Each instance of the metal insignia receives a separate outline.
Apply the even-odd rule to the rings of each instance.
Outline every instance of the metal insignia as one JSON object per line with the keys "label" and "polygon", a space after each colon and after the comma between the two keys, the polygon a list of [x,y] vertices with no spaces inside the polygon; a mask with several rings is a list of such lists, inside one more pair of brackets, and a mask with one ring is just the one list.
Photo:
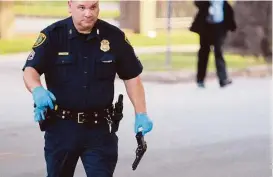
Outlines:
{"label": "metal insignia", "polygon": [[40,46],[46,39],[46,35],[44,33],[40,33],[34,45],[33,46],[34,48]]}
{"label": "metal insignia", "polygon": [[69,55],[69,52],[58,52],[58,55],[61,56]]}
{"label": "metal insignia", "polygon": [[109,51],[110,49],[110,42],[107,40],[105,39],[101,41],[101,44],[100,49],[105,52]]}

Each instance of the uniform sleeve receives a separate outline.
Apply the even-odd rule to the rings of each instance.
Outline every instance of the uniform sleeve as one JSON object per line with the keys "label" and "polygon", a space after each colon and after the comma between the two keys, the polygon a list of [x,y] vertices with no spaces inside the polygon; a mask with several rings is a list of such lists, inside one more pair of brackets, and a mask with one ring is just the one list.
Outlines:
{"label": "uniform sleeve", "polygon": [[49,58],[51,55],[52,50],[50,49],[52,48],[50,43],[49,34],[50,33],[45,30],[41,31],[37,39],[32,48],[32,50],[27,58],[24,66],[22,70],[25,71],[23,70],[27,67],[32,67],[41,75],[47,71],[48,66],[48,62],[46,62]]}
{"label": "uniform sleeve", "polygon": [[118,48],[117,69],[117,73],[120,79],[124,80],[128,80],[136,77],[142,72],[143,68],[143,67],[140,61],[136,55],[134,50],[124,33],[122,34],[122,38],[118,44]]}

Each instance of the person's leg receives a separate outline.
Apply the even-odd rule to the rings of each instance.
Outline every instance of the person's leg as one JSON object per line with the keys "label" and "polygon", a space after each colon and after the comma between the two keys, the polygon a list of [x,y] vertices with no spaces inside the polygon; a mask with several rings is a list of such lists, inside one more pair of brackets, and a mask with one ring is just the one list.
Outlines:
{"label": "person's leg", "polygon": [[226,66],[225,60],[223,54],[223,49],[222,49],[226,35],[226,33],[224,32],[218,31],[216,34],[214,41],[214,52],[215,58],[216,70],[220,85],[221,86],[223,86],[230,83],[232,82],[228,79],[227,75]]}
{"label": "person's leg", "polygon": [[201,34],[199,35],[200,39],[200,48],[198,52],[197,72],[197,82],[200,87],[204,87],[204,82],[206,75],[208,60],[209,55],[210,51],[210,40],[206,34]]}
{"label": "person's leg", "polygon": [[73,177],[76,165],[79,157],[79,153],[77,150],[77,136],[76,138],[77,133],[76,131],[77,127],[76,122],[64,120],[58,120],[53,124],[46,128],[45,135],[45,142],[44,153],[47,166],[47,177]]}
{"label": "person's leg", "polygon": [[118,158],[118,138],[115,133],[109,133],[108,124],[106,128],[100,129],[88,130],[88,127],[86,130],[85,136],[86,142],[84,151],[81,156],[81,159],[85,169],[87,176],[88,177],[112,177],[115,169]]}

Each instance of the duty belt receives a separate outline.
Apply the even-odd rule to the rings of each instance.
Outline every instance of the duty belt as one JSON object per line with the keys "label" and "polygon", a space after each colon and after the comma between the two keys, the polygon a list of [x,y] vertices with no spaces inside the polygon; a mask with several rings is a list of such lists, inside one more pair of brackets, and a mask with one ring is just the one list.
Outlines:
{"label": "duty belt", "polygon": [[[46,131],[46,128],[51,125],[50,124],[54,123],[56,119],[63,119],[72,120],[78,123],[79,124],[85,124],[93,126],[97,126],[97,124],[106,125],[108,124],[110,133],[111,132],[117,132],[119,127],[119,123],[123,117],[123,96],[124,95],[120,94],[117,102],[113,105],[113,104],[103,109],[95,110],[91,110],[80,112],[72,110],[65,109],[60,107],[56,104],[53,110],[49,109],[46,109],[45,115],[46,119],[39,122],[40,130],[42,131]],[[34,103],[34,107],[36,107],[35,105]]]}
{"label": "duty belt", "polygon": [[61,108],[56,108],[53,110],[49,110],[49,117],[54,116],[59,117],[57,118],[64,119],[75,120],[77,123],[82,124],[100,124],[104,123],[112,124],[112,118],[114,115],[113,107],[111,105],[110,107],[103,109],[97,110],[93,110],[81,112],[73,111]]}

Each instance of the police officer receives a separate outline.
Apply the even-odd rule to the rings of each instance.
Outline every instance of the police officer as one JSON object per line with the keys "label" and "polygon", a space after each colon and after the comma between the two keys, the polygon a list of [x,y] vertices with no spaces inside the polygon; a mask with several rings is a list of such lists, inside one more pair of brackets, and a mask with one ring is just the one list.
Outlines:
{"label": "police officer", "polygon": [[[111,131],[112,121],[113,116],[112,105],[114,94],[114,82],[116,73],[124,81],[128,95],[133,105],[136,114],[135,119],[135,133],[141,131],[144,135],[152,130],[153,124],[147,115],[145,101],[144,89],[141,80],[139,76],[143,69],[142,65],[136,56],[132,47],[123,32],[116,27],[102,20],[98,19],[99,9],[99,1],[74,1],[70,0],[68,4],[71,17],[57,22],[49,26],[42,30],[29,55],[23,69],[24,73],[24,81],[27,88],[32,94],[35,105],[35,121],[40,122],[51,120],[45,128],[45,142],[44,151],[47,168],[47,177],[72,177],[79,157],[81,158],[83,164],[88,177],[112,177],[117,162],[118,152],[118,139],[115,132]],[[41,74],[44,74],[47,88],[43,87],[40,80]]]}
{"label": "police officer", "polygon": [[198,9],[199,10],[190,28],[190,30],[199,34],[200,38],[200,48],[198,52],[197,76],[196,80],[199,87],[205,87],[204,83],[205,79],[210,50],[210,46],[214,46],[214,52],[217,74],[219,81],[220,87],[224,87],[232,83],[231,79],[229,79],[227,74],[225,62],[222,49],[226,35],[228,31],[234,31],[236,28],[236,26],[234,18],[234,14],[232,8],[227,1],[221,0],[211,0],[209,1],[196,1],[194,2]]}

